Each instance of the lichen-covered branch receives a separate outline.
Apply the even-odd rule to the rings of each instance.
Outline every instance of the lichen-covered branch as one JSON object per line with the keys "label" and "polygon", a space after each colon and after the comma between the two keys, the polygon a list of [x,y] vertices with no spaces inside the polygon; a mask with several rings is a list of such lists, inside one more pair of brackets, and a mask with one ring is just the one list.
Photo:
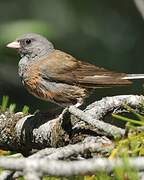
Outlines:
{"label": "lichen-covered branch", "polygon": [[69,158],[73,156],[75,156],[75,157],[81,154],[82,155],[84,156],[84,154],[97,153],[108,155],[114,147],[114,145],[111,141],[106,138],[100,138],[100,137],[95,139],[95,142],[89,140],[89,142],[78,143],[73,145],[69,145],[64,147],[53,149],[52,150],[51,154],[50,152],[50,148],[46,148],[30,156],[29,158],[42,158],[46,157],[47,159],[60,160]]}
{"label": "lichen-covered branch", "polygon": [[14,114],[12,113],[6,112],[1,114],[0,115],[0,148],[2,149],[20,152],[26,155],[31,151],[34,149],[42,149],[48,147],[60,147],[65,145],[65,139],[68,140],[66,130],[63,129],[62,125],[62,121],[59,120],[59,118],[49,120],[46,114],[27,115],[24,118],[22,113],[18,113]]}
{"label": "lichen-covered branch", "polygon": [[[105,158],[100,158],[84,160],[74,161],[65,161],[45,159],[33,159],[25,158],[15,159],[14,162],[11,158],[7,158],[1,157],[0,160],[0,167],[5,168],[3,169],[22,171],[24,172],[24,176],[27,176],[28,171],[32,171],[31,172],[35,177],[40,175],[40,176],[44,175],[55,176],[66,176],[95,174],[96,172],[101,171],[108,172],[108,173],[113,171],[116,167],[123,168],[125,167],[125,162],[124,160],[119,158],[117,159],[110,160]],[[144,157],[140,157],[136,158],[130,158],[127,160],[127,164],[129,164],[129,167],[137,170],[142,171],[144,170]]]}
{"label": "lichen-covered branch", "polygon": [[[16,113],[4,112],[0,114],[0,148],[20,152],[24,155],[30,157],[24,158],[8,158],[0,158],[0,167],[6,170],[1,174],[0,178],[23,175],[26,180],[39,180],[43,175],[64,176],[86,174],[92,174],[98,171],[102,171],[111,172],[117,165],[121,167],[124,166],[124,162],[119,159],[115,160],[101,159],[88,159],[86,158],[102,157],[106,157],[115,146],[109,138],[119,137],[123,137],[125,130],[110,124],[102,121],[105,116],[116,110],[124,110],[124,103],[140,111],[144,100],[144,96],[130,95],[124,95],[122,96],[106,97],[99,101],[97,101],[90,105],[83,111],[73,106],[70,107],[64,110],[61,115],[54,119],[50,119],[46,113],[38,113],[34,115],[30,115],[24,116],[23,113]],[[130,159],[129,162],[130,166],[138,169],[139,170],[144,170],[144,158],[139,159]],[[74,159],[78,161],[65,161],[68,160]],[[137,130],[142,131],[144,127],[142,127]],[[69,144],[73,142],[73,146]],[[36,154],[29,155],[34,152]],[[78,160],[83,158],[83,161]]]}
{"label": "lichen-covered branch", "polygon": [[[32,151],[51,147],[55,148],[56,147],[62,147],[70,143],[82,142],[85,137],[90,136],[97,136],[98,134],[103,135],[110,137],[122,137],[125,133],[124,129],[119,128],[108,123],[101,121],[105,116],[116,109],[120,108],[124,108],[123,105],[126,104],[133,107],[141,109],[141,105],[144,101],[144,96],[130,95],[124,95],[122,96],[106,97],[99,101],[97,101],[90,105],[83,111],[73,106],[66,110],[58,117],[54,119],[50,119],[47,114],[43,113],[38,113],[35,115],[29,115],[25,116],[21,113],[17,113],[15,114],[7,112],[0,114],[0,148],[3,149],[10,150],[23,153],[24,155],[28,155]],[[82,129],[80,133],[76,131],[76,126],[81,128],[81,123],[78,122],[84,122]],[[76,120],[76,124],[73,126],[72,122],[74,118]],[[84,128],[89,131],[83,131]]]}
{"label": "lichen-covered branch", "polygon": [[123,137],[123,136],[125,132],[123,129],[117,127],[101,121],[94,118],[88,113],[78,109],[74,106],[72,106],[69,108],[69,112],[79,118],[79,119],[84,121],[91,125],[95,126],[95,129],[96,127],[98,131],[97,132],[98,134],[102,134],[108,136],[108,137],[119,138]]}
{"label": "lichen-covered branch", "polygon": [[144,104],[144,96],[134,95],[118,95],[120,96],[105,97],[100,100],[93,103],[88,106],[87,107],[85,111],[85,112],[89,114],[94,118],[98,120],[102,119],[109,113],[114,111],[114,110],[119,108],[124,109],[124,106],[125,104],[134,108],[139,108],[140,110],[141,105]]}

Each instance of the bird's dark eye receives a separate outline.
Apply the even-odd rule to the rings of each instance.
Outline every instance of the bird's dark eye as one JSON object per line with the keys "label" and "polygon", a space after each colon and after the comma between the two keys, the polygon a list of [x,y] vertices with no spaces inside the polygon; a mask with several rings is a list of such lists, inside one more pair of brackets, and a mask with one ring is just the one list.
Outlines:
{"label": "bird's dark eye", "polygon": [[25,42],[27,43],[25,44],[30,44],[31,42],[30,38],[29,40],[28,38]]}

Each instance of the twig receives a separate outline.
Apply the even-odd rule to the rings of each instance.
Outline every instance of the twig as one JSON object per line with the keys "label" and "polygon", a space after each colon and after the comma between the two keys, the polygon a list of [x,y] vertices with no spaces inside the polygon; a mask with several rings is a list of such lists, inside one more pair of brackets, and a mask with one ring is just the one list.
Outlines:
{"label": "twig", "polygon": [[104,122],[98,120],[92,117],[89,113],[85,112],[84,112],[81,110],[80,110],[74,106],[72,106],[69,108],[69,112],[81,120],[82,120],[93,126],[94,126],[98,129],[100,134],[107,135],[105,136],[116,138],[120,138],[124,136],[125,130],[122,129],[117,127]]}
{"label": "twig", "polygon": [[46,156],[48,156],[54,153],[55,153],[56,150],[60,148],[47,148],[43,149],[35,153],[28,157],[31,158],[42,158]]}
{"label": "twig", "polygon": [[64,159],[68,158],[73,155],[77,155],[78,156],[79,154],[83,154],[89,151],[89,152],[94,153],[108,153],[114,148],[113,144],[109,145],[111,144],[104,144],[106,145],[96,142],[98,143],[93,143],[89,142],[91,143],[84,143],[72,145],[65,146],[67,147],[60,148],[57,150],[52,154],[48,156],[48,159],[52,159],[55,160],[60,159]]}
{"label": "twig", "polygon": [[[70,162],[66,161],[50,160],[40,159],[29,159],[27,158],[15,159],[15,161],[9,158],[3,157],[4,158],[0,158],[0,167],[6,169],[20,171],[24,171],[24,175],[25,175],[30,171],[27,169],[31,169],[31,173],[35,175],[35,179],[36,177],[38,180],[39,172],[41,172],[40,174],[41,176],[45,175],[54,176],[64,176],[83,175],[94,174],[98,171],[102,172],[103,171],[108,172],[108,173],[113,171],[116,167],[123,168],[125,167],[125,163],[123,159],[115,159],[111,160],[103,158],[91,159],[87,160],[73,161]],[[128,162],[130,168],[133,168],[138,170],[139,171],[143,171],[144,169],[144,157],[139,157],[137,158],[130,158],[127,160],[127,164]]]}
{"label": "twig", "polygon": [[66,159],[70,157],[70,156],[77,155],[81,154],[82,156],[85,152],[89,151],[87,152],[93,153],[108,154],[114,147],[113,143],[107,138],[105,137],[100,137],[96,136],[98,137],[88,137],[88,141],[87,138],[84,141],[84,142],[72,145],[68,145],[64,147],[56,148],[46,148],[42,150],[41,150],[34,154],[28,157],[31,158],[47,158],[55,160],[58,159]]}
{"label": "twig", "polygon": [[144,20],[144,0],[134,0],[134,2],[136,6],[142,17]]}
{"label": "twig", "polygon": [[[3,170],[1,174],[0,175],[0,180],[8,180],[12,179],[12,178],[15,173],[15,171]],[[16,154],[15,154],[7,156],[9,158],[20,158],[23,156],[19,153],[18,153]]]}
{"label": "twig", "polygon": [[[90,126],[95,128],[96,131],[91,130],[96,134],[105,135],[112,138],[117,137],[123,137],[125,131],[122,129],[104,122],[100,121],[103,118],[109,113],[122,106],[126,103],[127,105],[136,107],[140,109],[141,105],[144,101],[144,96],[130,95],[125,96],[121,96],[107,97],[88,106],[86,110],[82,111],[74,107],[69,107],[70,114],[65,120],[61,119],[65,116],[62,116],[54,119],[50,119],[46,114],[41,113],[34,115],[30,115],[23,117],[23,113],[17,113],[15,114],[7,112],[0,114],[0,148],[3,149],[20,152],[27,156],[34,149],[38,150],[43,149],[47,147],[60,147],[64,146],[70,142],[80,142],[84,139],[79,135],[77,131],[74,131],[72,126],[68,124],[72,118],[71,114],[74,114],[75,118],[79,121],[79,119],[84,122],[87,122],[82,124],[86,124],[89,129]],[[73,137],[69,135],[72,133]],[[92,134],[87,134],[88,136]],[[72,137],[74,139],[69,139]]]}
{"label": "twig", "polygon": [[12,179],[13,175],[15,172],[13,171],[5,170],[1,172],[0,176],[0,180],[8,180]]}
{"label": "twig", "polygon": [[100,100],[95,102],[91,104],[86,108],[85,112],[89,114],[94,118],[98,120],[99,120],[105,117],[108,113],[112,112],[116,109],[120,108],[125,109],[124,106],[126,103],[129,106],[136,108],[141,108],[141,105],[144,104],[144,96],[132,95],[118,95],[120,96],[105,97]]}
{"label": "twig", "polygon": [[[125,132],[124,130],[115,126],[113,126],[107,123],[101,122],[99,120],[103,119],[107,114],[119,109],[120,107],[123,111],[124,107],[125,103],[126,104],[135,108],[139,108],[140,109],[142,104],[144,104],[144,96],[132,95],[119,95],[121,96],[106,97],[101,100],[95,102],[91,104],[86,108],[84,112],[80,110],[75,107],[71,106],[69,109],[70,113],[74,114],[77,117],[81,120],[86,122],[97,128],[97,131],[95,131],[99,134],[105,135],[110,137],[119,138],[123,136]],[[75,126],[76,128],[76,125]]]}

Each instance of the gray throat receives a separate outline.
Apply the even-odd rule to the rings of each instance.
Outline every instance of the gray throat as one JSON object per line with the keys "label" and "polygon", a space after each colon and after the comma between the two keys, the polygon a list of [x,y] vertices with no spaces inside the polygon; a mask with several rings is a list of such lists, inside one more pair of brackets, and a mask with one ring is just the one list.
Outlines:
{"label": "gray throat", "polygon": [[30,65],[36,61],[38,61],[47,57],[50,53],[54,51],[54,49],[49,49],[46,51],[41,51],[38,53],[24,54],[26,55],[22,54],[21,53],[21,57],[22,57],[19,62],[18,66],[19,66],[18,72],[20,77],[22,78],[23,77],[24,79],[25,73],[30,66]]}
{"label": "gray throat", "polygon": [[24,74],[28,68],[29,64],[29,58],[27,56],[23,56],[20,60],[18,66],[19,67],[18,70],[19,75],[21,78],[25,75]]}

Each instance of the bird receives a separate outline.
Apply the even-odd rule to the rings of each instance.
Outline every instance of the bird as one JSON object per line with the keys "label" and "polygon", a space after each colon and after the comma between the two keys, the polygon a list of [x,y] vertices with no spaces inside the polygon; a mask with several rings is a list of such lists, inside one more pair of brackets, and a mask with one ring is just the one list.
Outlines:
{"label": "bird", "polygon": [[133,79],[144,79],[144,74],[130,74],[117,72],[106,69],[84,61],[81,61],[69,54],[60,50],[55,49],[54,45],[48,39],[43,36],[39,34],[33,33],[27,33],[20,36],[13,41],[7,44],[7,47],[17,49],[19,53],[21,58],[18,64],[18,72],[24,86],[31,94],[45,101],[50,101],[59,105],[63,107],[67,107],[73,105],[77,107],[81,106],[83,104],[84,100],[88,96],[92,89],[117,86],[126,85],[130,85]]}

